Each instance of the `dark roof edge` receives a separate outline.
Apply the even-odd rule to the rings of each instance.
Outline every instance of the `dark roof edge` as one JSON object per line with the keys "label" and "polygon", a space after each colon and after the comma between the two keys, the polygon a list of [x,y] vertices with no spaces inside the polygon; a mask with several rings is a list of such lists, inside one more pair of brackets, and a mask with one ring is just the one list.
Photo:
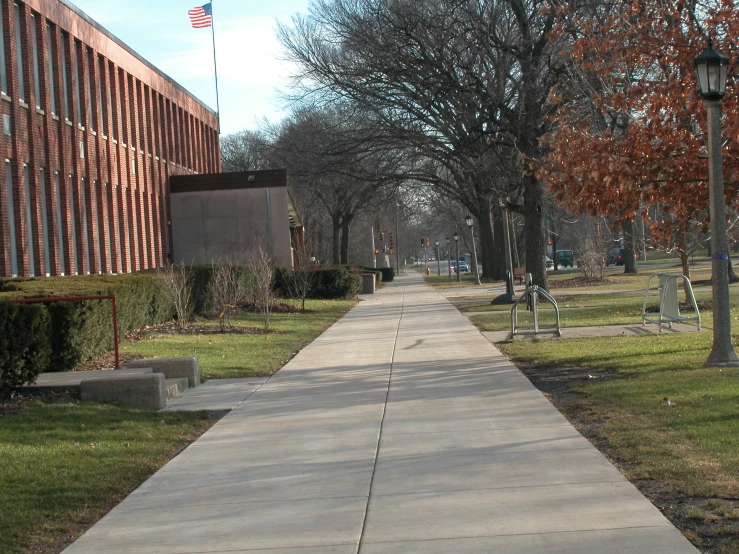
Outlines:
{"label": "dark roof edge", "polygon": [[217,115],[217,112],[198,98],[172,78],[144,58],[129,46],[84,12],[78,7],[73,4],[68,0],[57,0],[70,9],[102,33],[135,57],[146,66],[155,71],[193,99],[203,107],[214,115]]}

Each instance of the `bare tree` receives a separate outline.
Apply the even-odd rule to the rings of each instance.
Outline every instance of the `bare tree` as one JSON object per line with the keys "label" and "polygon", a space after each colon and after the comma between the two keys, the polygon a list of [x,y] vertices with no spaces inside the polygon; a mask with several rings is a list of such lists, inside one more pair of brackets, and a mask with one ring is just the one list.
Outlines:
{"label": "bare tree", "polygon": [[223,170],[230,172],[257,171],[270,168],[268,155],[270,150],[270,142],[263,131],[244,130],[222,137],[220,142],[221,146],[221,154]]}
{"label": "bare tree", "polygon": [[217,315],[219,319],[221,331],[225,331],[226,324],[231,325],[233,315],[238,307],[247,297],[246,280],[243,269],[230,261],[225,262],[213,262],[212,267],[212,275],[208,287],[210,305]]}
{"label": "bare tree", "polygon": [[290,296],[301,300],[301,311],[305,313],[305,305],[306,299],[316,278],[316,274],[311,260],[308,254],[308,250],[305,246],[299,247],[294,250],[293,263],[294,267],[292,272],[287,279],[287,291]]}
{"label": "bare tree", "polygon": [[542,210],[543,187],[533,174],[531,164],[543,155],[538,139],[547,131],[551,106],[544,102],[559,75],[558,46],[551,41],[554,13],[546,10],[548,0],[449,1],[427,0],[316,0],[307,16],[296,16],[291,24],[280,27],[280,37],[289,57],[301,69],[295,80],[304,87],[302,94],[324,104],[349,99],[372,117],[366,119],[377,127],[371,143],[375,148],[400,148],[414,152],[427,163],[417,165],[405,175],[432,184],[466,208],[478,220],[482,244],[484,273],[493,278],[505,269],[494,252],[502,250],[502,214],[499,199],[519,198],[506,207],[520,211],[525,217],[527,258],[536,283],[546,288]]}
{"label": "bare tree", "polygon": [[188,268],[187,268],[182,261],[179,265],[175,264],[170,264],[156,270],[159,283],[163,292],[172,304],[175,310],[177,318],[177,325],[183,329],[187,327],[189,312],[189,303],[192,290],[192,279]]}
{"label": "bare tree", "polygon": [[254,299],[255,308],[263,314],[264,329],[269,332],[270,326],[270,314],[274,300],[274,279],[271,266],[271,260],[269,255],[259,244],[250,254],[247,261],[248,273],[248,295]]}

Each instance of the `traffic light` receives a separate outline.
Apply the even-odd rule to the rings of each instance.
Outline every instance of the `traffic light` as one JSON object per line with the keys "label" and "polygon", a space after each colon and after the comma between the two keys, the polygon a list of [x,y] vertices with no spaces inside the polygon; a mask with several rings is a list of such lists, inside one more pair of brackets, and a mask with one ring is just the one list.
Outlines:
{"label": "traffic light", "polygon": [[421,238],[421,246],[422,248],[426,246],[425,238]]}
{"label": "traffic light", "polygon": [[379,254],[380,253],[379,249],[375,249],[375,254]]}
{"label": "traffic light", "polygon": [[392,232],[389,232],[389,247],[392,249],[394,247],[393,236]]}
{"label": "traffic light", "polygon": [[384,238],[384,232],[381,232],[380,235],[380,239],[383,243],[385,239]]}

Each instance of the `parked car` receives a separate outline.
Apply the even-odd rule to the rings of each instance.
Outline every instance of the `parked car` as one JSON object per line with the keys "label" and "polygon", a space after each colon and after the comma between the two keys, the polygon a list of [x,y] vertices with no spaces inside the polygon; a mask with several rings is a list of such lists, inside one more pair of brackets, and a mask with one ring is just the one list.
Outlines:
{"label": "parked car", "polygon": [[469,266],[466,261],[460,261],[459,264],[459,271],[462,272],[468,272],[470,271]]}
{"label": "parked car", "polygon": [[574,267],[574,258],[572,250],[558,250],[556,253],[558,265],[564,267]]}
{"label": "parked car", "polygon": [[614,265],[620,266],[624,265],[625,259],[625,248],[614,248],[608,253],[606,263],[608,265]]}

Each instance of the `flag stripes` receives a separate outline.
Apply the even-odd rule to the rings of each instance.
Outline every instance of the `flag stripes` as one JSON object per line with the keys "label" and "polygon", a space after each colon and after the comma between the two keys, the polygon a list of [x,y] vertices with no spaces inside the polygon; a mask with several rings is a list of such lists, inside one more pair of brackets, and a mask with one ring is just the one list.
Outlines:
{"label": "flag stripes", "polygon": [[212,26],[212,15],[211,2],[202,6],[191,9],[188,12],[193,28],[206,28]]}

